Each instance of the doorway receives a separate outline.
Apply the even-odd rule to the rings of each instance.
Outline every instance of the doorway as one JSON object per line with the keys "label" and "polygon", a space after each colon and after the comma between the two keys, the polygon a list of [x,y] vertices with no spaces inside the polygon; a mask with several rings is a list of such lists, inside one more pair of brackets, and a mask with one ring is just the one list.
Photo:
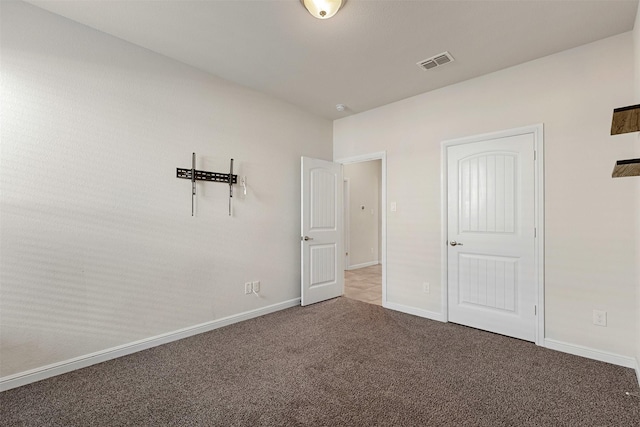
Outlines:
{"label": "doorway", "polygon": [[349,298],[384,306],[386,301],[386,282],[385,278],[386,226],[386,188],[385,152],[371,155],[338,160],[343,165],[344,193],[344,246],[345,252],[344,295]]}

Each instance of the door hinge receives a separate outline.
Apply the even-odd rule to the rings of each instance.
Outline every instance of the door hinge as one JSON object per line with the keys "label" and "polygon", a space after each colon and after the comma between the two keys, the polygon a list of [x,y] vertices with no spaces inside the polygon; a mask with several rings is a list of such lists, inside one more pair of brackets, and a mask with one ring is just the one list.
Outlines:
{"label": "door hinge", "polygon": [[538,151],[534,150],[534,161],[538,160],[537,159],[537,152]]}
{"label": "door hinge", "polygon": [[537,315],[537,305],[534,305],[534,315],[538,316]]}
{"label": "door hinge", "polygon": [[537,228],[534,228],[534,238],[537,238]]}

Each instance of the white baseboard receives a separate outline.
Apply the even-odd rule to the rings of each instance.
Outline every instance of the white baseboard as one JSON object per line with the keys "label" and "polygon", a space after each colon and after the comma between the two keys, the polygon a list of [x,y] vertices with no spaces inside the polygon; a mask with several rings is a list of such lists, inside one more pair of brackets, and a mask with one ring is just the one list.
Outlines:
{"label": "white baseboard", "polygon": [[636,359],[636,366],[635,370],[636,372],[636,376],[638,381],[639,387],[640,385],[640,360]]}
{"label": "white baseboard", "polygon": [[8,376],[0,378],[0,391],[4,391],[89,366],[164,344],[216,329],[222,327],[285,309],[300,305],[300,298],[290,300],[219,319],[141,340],[56,363]]}
{"label": "white baseboard", "polygon": [[383,303],[383,307],[386,308],[397,311],[425,318],[442,322],[446,322],[445,321],[443,313],[439,313],[407,306],[400,304],[388,302]]}
{"label": "white baseboard", "polygon": [[640,379],[640,375],[635,358],[615,354],[583,346],[563,342],[545,338],[544,343],[544,347],[554,350],[604,362],[629,368],[635,369],[637,374],[639,374],[639,381]]}
{"label": "white baseboard", "polygon": [[368,262],[359,264],[351,265],[347,267],[347,270],[353,270],[362,268],[376,265],[381,264],[377,261],[370,261],[372,262]]}

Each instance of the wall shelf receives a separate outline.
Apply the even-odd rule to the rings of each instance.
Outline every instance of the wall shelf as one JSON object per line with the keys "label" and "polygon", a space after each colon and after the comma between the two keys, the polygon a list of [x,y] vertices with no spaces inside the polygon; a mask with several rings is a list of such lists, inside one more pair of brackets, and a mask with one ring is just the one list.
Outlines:
{"label": "wall shelf", "polygon": [[[613,113],[611,129],[611,135],[615,135],[640,131],[640,104],[614,109]],[[635,159],[619,160],[615,164],[612,174],[613,178],[633,176],[640,176],[640,158]]]}
{"label": "wall shelf", "polygon": [[617,161],[612,173],[613,178],[633,176],[640,176],[640,158],[635,159],[621,160]]}
{"label": "wall shelf", "polygon": [[633,132],[640,131],[640,104],[614,109],[611,130],[611,135],[615,135]]}

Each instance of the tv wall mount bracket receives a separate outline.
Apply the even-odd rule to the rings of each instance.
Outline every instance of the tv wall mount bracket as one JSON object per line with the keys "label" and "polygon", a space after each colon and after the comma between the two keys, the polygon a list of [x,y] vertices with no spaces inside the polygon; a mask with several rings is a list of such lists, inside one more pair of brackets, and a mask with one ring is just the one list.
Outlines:
{"label": "tv wall mount bracket", "polygon": [[[196,191],[196,181],[205,181],[229,184],[229,217],[232,213],[233,185],[238,183],[238,176],[233,174],[233,167],[234,159],[230,159],[230,169],[229,173],[224,173],[204,171],[196,169],[196,153],[192,153],[192,169],[177,168],[176,177],[190,180],[192,184],[191,189],[191,200],[192,216],[194,216],[194,211]],[[244,179],[243,181],[243,187],[245,187]]]}

